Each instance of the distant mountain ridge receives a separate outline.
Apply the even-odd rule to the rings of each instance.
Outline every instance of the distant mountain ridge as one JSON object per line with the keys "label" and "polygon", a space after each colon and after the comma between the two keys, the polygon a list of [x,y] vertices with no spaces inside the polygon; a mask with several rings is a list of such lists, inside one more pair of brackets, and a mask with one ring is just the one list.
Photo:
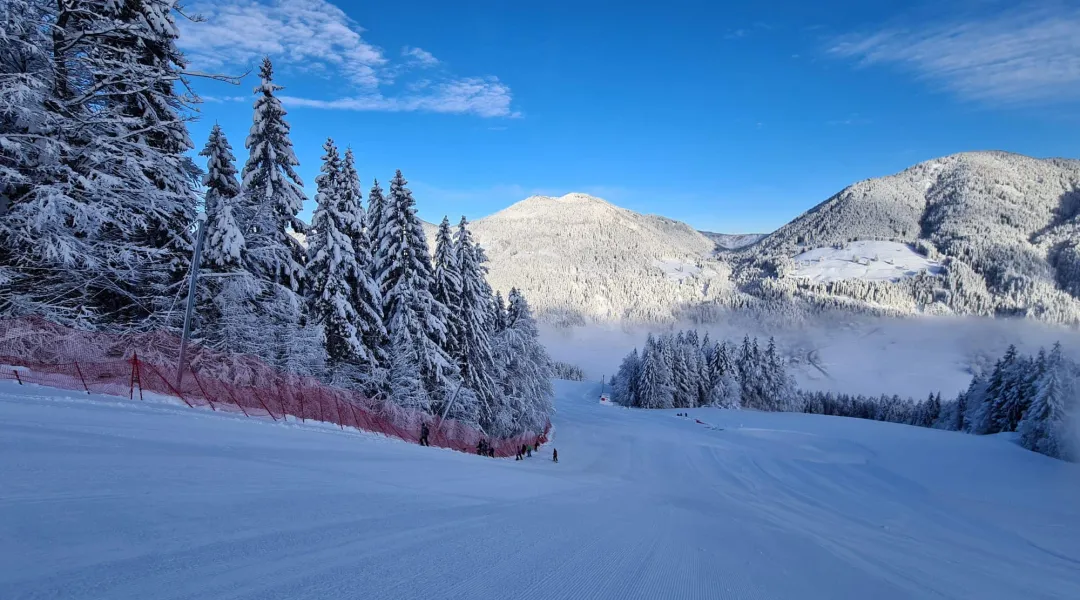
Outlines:
{"label": "distant mountain ridge", "polygon": [[[476,237],[489,254],[492,284],[499,290],[517,286],[527,293],[543,317],[557,322],[608,321],[668,321],[678,318],[717,319],[733,308],[806,316],[825,309],[883,314],[966,314],[1031,317],[1052,322],[1080,323],[1080,160],[1040,159],[1002,152],[969,152],[926,161],[896,174],[857,182],[770,234],[729,235],[695,231],[688,225],[659,216],[642,215],[580,193],[556,198],[536,196],[474,223]],[[853,261],[854,269],[812,265],[811,260]],[[800,263],[796,257],[816,248],[842,248],[833,253],[808,254]],[[883,242],[850,246],[855,241]]]}

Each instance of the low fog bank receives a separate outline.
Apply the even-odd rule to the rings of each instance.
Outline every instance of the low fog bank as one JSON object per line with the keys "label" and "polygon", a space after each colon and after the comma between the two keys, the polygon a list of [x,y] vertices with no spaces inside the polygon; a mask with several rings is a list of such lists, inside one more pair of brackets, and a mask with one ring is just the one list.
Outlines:
{"label": "low fog bank", "polygon": [[611,378],[626,354],[642,344],[647,334],[690,328],[709,333],[712,339],[739,342],[744,335],[757,336],[763,344],[772,335],[787,357],[800,386],[804,389],[874,395],[885,393],[921,399],[933,390],[948,398],[966,388],[975,369],[990,368],[1012,342],[1023,353],[1031,353],[1060,341],[1066,354],[1080,360],[1080,331],[1031,321],[964,317],[869,318],[852,317],[781,329],[736,322],[696,325],[688,323],[671,326],[592,325],[567,328],[541,325],[541,338],[553,358],[580,366],[590,379]]}

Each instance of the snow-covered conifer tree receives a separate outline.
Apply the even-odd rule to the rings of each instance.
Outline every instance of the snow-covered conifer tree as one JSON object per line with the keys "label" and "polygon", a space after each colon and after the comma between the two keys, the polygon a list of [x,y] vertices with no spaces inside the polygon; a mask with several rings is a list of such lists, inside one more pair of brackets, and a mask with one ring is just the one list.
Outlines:
{"label": "snow-covered conifer tree", "polygon": [[0,162],[0,246],[0,265],[12,276],[8,306],[39,312],[57,320],[88,325],[161,325],[163,320],[149,321],[160,303],[191,264],[191,234],[196,201],[190,160],[183,153],[192,147],[183,115],[195,98],[178,93],[174,85],[182,79],[183,59],[175,45],[176,33],[172,2],[148,0],[144,2],[87,6],[85,2],[34,3],[19,1],[5,3],[4,33],[0,39]]}
{"label": "snow-covered conifer tree", "polygon": [[397,329],[395,333],[390,347],[389,358],[389,381],[390,401],[395,405],[403,409],[427,412],[431,412],[431,400],[422,383],[416,352],[415,344],[405,329]]}
{"label": "snow-covered conifer tree", "polygon": [[332,369],[347,364],[374,364],[374,357],[360,340],[359,317],[353,305],[353,288],[360,283],[361,270],[355,259],[355,253],[348,232],[355,228],[356,213],[348,210],[345,201],[346,185],[343,179],[342,164],[333,140],[329,138],[323,146],[325,152],[320,175],[316,178],[317,190],[316,199],[317,205],[308,237],[307,260],[308,290],[311,314],[315,323],[322,326],[327,358]]}
{"label": "snow-covered conifer tree", "polygon": [[498,361],[497,371],[500,375],[499,392],[494,400],[491,428],[501,435],[512,435],[524,432],[538,433],[542,430],[553,412],[553,390],[551,382],[551,361],[539,339],[539,334],[530,308],[525,298],[516,290],[510,290],[506,328],[496,337],[494,353]]}
{"label": "snow-covered conifer tree", "polygon": [[1070,426],[1077,410],[1075,373],[1072,367],[1063,357],[1060,344],[1055,344],[1045,361],[1043,373],[1036,383],[1036,395],[1020,425],[1021,443],[1025,448],[1057,458],[1074,461],[1077,457],[1076,442]]}
{"label": "snow-covered conifer tree", "polygon": [[263,325],[268,350],[261,356],[279,368],[304,374],[315,373],[316,365],[324,354],[312,328],[304,327],[305,310],[304,292],[306,251],[289,232],[306,233],[306,227],[297,217],[304,199],[302,183],[294,168],[298,164],[289,135],[290,127],[284,118],[286,113],[275,93],[283,88],[273,82],[273,70],[269,59],[264,59],[260,69],[260,85],[253,90],[257,97],[254,106],[253,124],[245,143],[249,155],[242,172],[242,199],[239,220],[246,240],[248,271],[259,280],[263,288],[256,310]]}
{"label": "snow-covered conifer tree", "polygon": [[993,404],[991,410],[991,417],[993,421],[993,429],[1000,431],[1015,431],[1020,420],[1030,401],[1026,395],[1028,382],[1027,377],[1032,368],[1027,358],[1018,356],[1015,346],[1010,346],[1004,358],[997,389],[991,388]]}
{"label": "snow-covered conifer tree", "polygon": [[641,367],[638,349],[634,348],[624,359],[612,383],[613,395],[613,400],[625,406],[638,406],[637,385]]}
{"label": "snow-covered conifer tree", "polygon": [[269,58],[264,58],[260,70],[260,85],[254,89],[258,96],[255,102],[253,124],[245,144],[249,155],[242,174],[244,195],[243,224],[247,241],[251,272],[264,281],[275,283],[294,291],[301,290],[304,278],[305,251],[296,239],[289,235],[288,229],[304,234],[306,227],[297,217],[304,201],[303,184],[295,169],[298,164],[289,136],[290,126],[285,120],[286,113],[275,93],[284,87],[273,83],[273,69]]}
{"label": "snow-covered conifer tree", "polygon": [[240,190],[232,147],[220,127],[215,124],[206,145],[199,155],[207,158],[207,169],[203,179],[206,223],[201,270],[205,277],[200,278],[198,305],[195,318],[195,335],[210,347],[228,352],[258,354],[263,341],[253,306],[260,293],[260,283],[245,270],[246,242],[236,218],[236,213]]}
{"label": "snow-covered conifer tree", "polygon": [[492,329],[495,334],[506,328],[506,306],[501,292],[496,292],[492,308],[493,315],[492,322]]}
{"label": "snow-covered conifer tree", "polygon": [[380,258],[379,251],[382,245],[383,237],[383,230],[382,225],[386,208],[386,202],[383,190],[376,178],[368,196],[368,206],[365,224],[367,236],[371,243],[372,255],[373,260],[371,273],[376,282],[382,285],[379,279],[384,267],[378,262]]}
{"label": "snow-covered conifer tree", "polygon": [[392,180],[380,227],[380,246],[377,252],[377,262],[382,268],[379,279],[383,296],[385,315],[388,333],[392,338],[401,332],[411,340],[416,349],[421,376],[428,394],[434,398],[445,398],[455,389],[454,378],[456,369],[444,350],[446,330],[445,315],[446,307],[436,301],[431,293],[432,271],[426,239],[419,220],[415,213],[415,204],[402,173],[398,171]]}
{"label": "snow-covered conifer tree", "polygon": [[383,320],[381,291],[374,275],[374,260],[372,247],[366,225],[367,219],[362,204],[362,192],[353,154],[350,147],[345,153],[342,163],[342,213],[353,216],[347,222],[347,234],[351,241],[355,262],[359,270],[356,274],[356,281],[352,286],[351,302],[357,314],[357,330],[359,338],[374,365],[385,365],[387,360],[386,347],[388,340]]}
{"label": "snow-covered conifer tree", "polygon": [[638,389],[640,406],[644,408],[674,408],[674,402],[670,368],[664,357],[664,351],[657,339],[650,334],[646,341],[642,357],[642,363]]}
{"label": "snow-covered conifer tree", "polygon": [[436,240],[432,293],[436,301],[447,307],[446,322],[446,340],[444,349],[451,358],[458,362],[460,368],[465,368],[465,358],[462,351],[463,322],[462,277],[458,261],[458,255],[448,218],[444,216],[436,235]]}

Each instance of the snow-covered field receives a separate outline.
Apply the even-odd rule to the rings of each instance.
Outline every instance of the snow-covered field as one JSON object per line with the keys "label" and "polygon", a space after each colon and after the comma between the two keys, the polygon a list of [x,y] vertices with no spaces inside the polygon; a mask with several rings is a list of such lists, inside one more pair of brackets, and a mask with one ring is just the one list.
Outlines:
{"label": "snow-covered field", "polygon": [[909,246],[902,243],[883,241],[857,241],[846,244],[842,249],[827,247],[806,251],[794,257],[795,269],[793,277],[825,282],[849,279],[878,280],[895,280],[913,276],[924,270],[937,274],[941,271],[941,265],[917,253]]}
{"label": "snow-covered field", "polygon": [[106,399],[3,383],[0,391],[0,598],[336,599],[353,598],[800,598],[1080,598],[1080,467],[1025,451],[1003,437],[981,437],[881,423],[809,415],[689,410],[702,424],[667,411],[642,412],[601,405],[596,385],[559,383],[555,439],[561,463],[550,462],[550,447],[522,463],[430,449],[320,426],[284,425],[171,406]]}

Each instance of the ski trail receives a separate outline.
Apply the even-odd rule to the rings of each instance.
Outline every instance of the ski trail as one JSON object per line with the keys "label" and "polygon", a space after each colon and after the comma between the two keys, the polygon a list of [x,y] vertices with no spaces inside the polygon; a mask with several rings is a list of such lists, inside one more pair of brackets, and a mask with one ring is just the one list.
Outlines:
{"label": "ski trail", "polygon": [[[689,409],[690,419],[673,417],[674,411],[642,411],[598,404],[599,385],[559,383],[554,441],[526,461],[500,460],[426,448],[359,434],[269,423],[149,404],[50,397],[46,390],[0,390],[0,599],[74,598],[191,600],[207,598],[238,600],[382,598],[651,600],[872,598],[883,600],[918,598],[1080,598],[1080,467],[1035,455],[1005,441],[867,421],[806,415]],[[559,448],[560,464],[550,461],[550,447]]]}

